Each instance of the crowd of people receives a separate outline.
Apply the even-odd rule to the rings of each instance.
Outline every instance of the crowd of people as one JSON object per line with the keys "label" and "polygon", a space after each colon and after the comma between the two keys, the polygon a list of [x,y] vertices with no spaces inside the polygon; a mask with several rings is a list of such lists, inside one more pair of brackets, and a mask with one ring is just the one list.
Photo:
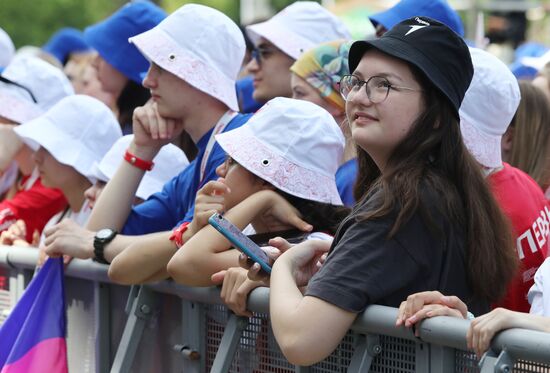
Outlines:
{"label": "crowd of people", "polygon": [[[294,364],[309,365],[322,360],[334,350],[360,312],[373,303],[400,308],[395,327],[412,327],[425,318],[441,315],[471,318],[468,345],[481,357],[496,332],[511,326],[550,331],[550,262],[546,260],[550,238],[550,65],[542,67],[533,80],[518,80],[509,67],[489,52],[468,45],[460,17],[445,0],[403,0],[393,7],[370,18],[377,32],[354,42],[344,22],[316,2],[296,1],[268,20],[241,28],[217,9],[190,3],[169,14],[149,1],[133,1],[82,32],[69,28],[56,33],[44,47],[16,53],[6,33],[0,33],[0,241],[1,245],[32,246],[41,252],[39,268],[48,257],[91,259],[109,266],[109,277],[119,284],[140,284],[167,279],[190,286],[221,286],[221,297],[237,315],[252,316],[246,305],[248,293],[260,286],[270,287],[270,313],[274,335],[285,356]],[[217,212],[259,243],[273,262],[270,275],[237,250],[207,222]]]}

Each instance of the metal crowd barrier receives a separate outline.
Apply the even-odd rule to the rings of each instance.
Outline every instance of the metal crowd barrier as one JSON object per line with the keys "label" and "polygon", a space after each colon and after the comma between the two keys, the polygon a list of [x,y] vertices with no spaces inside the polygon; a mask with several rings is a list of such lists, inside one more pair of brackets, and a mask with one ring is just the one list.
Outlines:
{"label": "metal crowd barrier", "polygon": [[[255,315],[251,319],[234,316],[221,302],[218,288],[194,288],[181,286],[169,281],[143,286],[126,287],[112,284],[108,278],[106,266],[87,260],[73,260],[66,270],[66,287],[68,311],[68,347],[70,372],[252,372],[256,373],[271,372],[462,372],[550,372],[550,334],[520,329],[512,329],[501,332],[492,340],[492,348],[479,363],[473,354],[467,351],[465,338],[469,321],[447,317],[438,317],[426,320],[420,325],[418,338],[410,330],[394,327],[397,309],[381,306],[370,306],[364,313],[360,314],[339,346],[327,359],[310,367],[293,366],[285,359],[277,345],[269,325],[268,304],[268,288],[258,288],[250,294],[248,305]],[[13,306],[30,280],[37,258],[36,249],[0,246],[0,266],[9,276],[9,291],[0,292],[0,316],[6,307]]]}

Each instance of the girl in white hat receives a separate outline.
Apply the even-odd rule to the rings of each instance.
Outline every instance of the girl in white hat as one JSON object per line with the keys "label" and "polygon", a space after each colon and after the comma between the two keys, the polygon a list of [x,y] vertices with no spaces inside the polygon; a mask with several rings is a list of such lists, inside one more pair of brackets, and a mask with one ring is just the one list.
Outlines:
{"label": "girl in white hat", "polygon": [[[117,282],[132,283],[154,280],[167,277],[166,268],[169,258],[168,271],[176,281],[190,285],[207,286],[212,285],[211,274],[238,265],[238,254],[221,235],[207,224],[207,219],[215,212],[225,212],[225,217],[242,229],[250,224],[256,233],[272,232],[292,228],[308,231],[312,229],[333,233],[338,221],[347,213],[338,194],[334,176],[343,154],[344,139],[340,129],[328,112],[316,105],[305,101],[282,98],[278,98],[271,101],[251,118],[248,125],[215,137],[228,156],[227,161],[216,169],[220,180],[207,183],[197,194],[193,222],[183,225],[186,234],[179,228],[172,249],[161,252],[152,250],[145,244],[131,246],[115,258],[110,267],[109,276]],[[183,246],[176,254],[177,246]]]}
{"label": "girl in white hat", "polygon": [[0,203],[0,232],[7,230],[19,219],[18,226],[26,226],[27,234],[23,240],[30,242],[34,232],[41,232],[44,226],[51,217],[66,206],[66,201],[61,192],[41,185],[40,175],[36,172],[30,148],[23,144],[15,134],[13,130],[17,125],[37,118],[63,98],[73,94],[73,90],[69,81],[61,70],[36,57],[16,57],[6,68],[0,76],[0,126],[0,173],[2,177],[0,181],[0,194],[5,194],[3,199]]}
{"label": "girl in white hat", "polygon": [[94,180],[92,172],[95,162],[99,162],[104,155],[121,135],[120,127],[115,117],[108,107],[98,100],[88,96],[80,95],[72,95],[61,100],[44,114],[35,119],[18,126],[14,131],[25,144],[35,151],[34,159],[43,184],[48,187],[60,189],[68,202],[67,208],[50,219],[45,228],[65,219],[70,219],[82,226],[87,221],[90,210],[85,202],[84,191],[89,188]]}
{"label": "girl in white hat", "polygon": [[[168,144],[162,147],[154,159],[155,167],[143,177],[135,193],[134,205],[138,205],[147,199],[153,194],[162,190],[164,184],[181,172],[190,163],[182,150],[173,144]],[[45,251],[47,255],[55,256],[61,253],[71,256],[80,257],[82,252],[86,252],[86,247],[81,246],[90,232],[81,225],[68,219],[44,230],[46,241]],[[86,203],[90,210],[94,207],[106,184],[113,176],[123,159],[124,154],[134,135],[127,135],[118,139],[115,143],[99,162],[94,162],[91,173],[92,177],[96,181],[84,193]]]}

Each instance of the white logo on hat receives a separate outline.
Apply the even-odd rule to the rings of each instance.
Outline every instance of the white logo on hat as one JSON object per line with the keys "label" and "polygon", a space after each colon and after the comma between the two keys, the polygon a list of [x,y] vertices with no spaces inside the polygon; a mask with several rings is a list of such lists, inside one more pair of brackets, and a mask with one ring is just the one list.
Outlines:
{"label": "white logo on hat", "polygon": [[418,30],[426,27],[431,25],[426,21],[425,21],[418,17],[416,17],[415,20],[417,22],[421,24],[422,25],[414,25],[408,26],[412,28],[404,35],[406,36]]}

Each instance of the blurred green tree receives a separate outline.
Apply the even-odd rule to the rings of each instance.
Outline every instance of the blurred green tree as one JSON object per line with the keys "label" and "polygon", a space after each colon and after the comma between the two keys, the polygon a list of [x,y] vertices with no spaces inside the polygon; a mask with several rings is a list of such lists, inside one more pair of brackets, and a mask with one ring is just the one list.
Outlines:
{"label": "blurred green tree", "polygon": [[0,8],[0,25],[12,38],[17,48],[26,45],[42,46],[54,32],[63,27],[74,27],[82,30],[87,26],[106,17],[127,1],[121,0],[46,0],[42,1],[26,0],[2,0]]}
{"label": "blurred green tree", "polygon": [[[2,0],[0,7],[0,25],[12,38],[16,46],[31,45],[40,46],[44,44],[54,32],[63,27],[73,27],[82,30],[87,26],[101,20],[123,5],[128,0],[44,0],[40,1],[30,0]],[[183,5],[190,2],[198,3],[213,7],[223,12],[238,23],[239,19],[239,0],[153,0],[169,13]],[[280,10],[296,0],[270,0],[275,12]]]}

